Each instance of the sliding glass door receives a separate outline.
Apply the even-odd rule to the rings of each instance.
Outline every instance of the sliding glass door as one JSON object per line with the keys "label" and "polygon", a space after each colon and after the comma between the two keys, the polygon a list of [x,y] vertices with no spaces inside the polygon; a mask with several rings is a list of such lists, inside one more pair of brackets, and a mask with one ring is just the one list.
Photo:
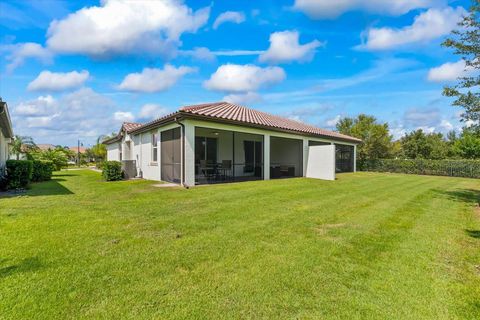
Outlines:
{"label": "sliding glass door", "polygon": [[217,138],[204,137],[200,136],[195,136],[195,156],[196,174],[198,174],[198,169],[200,165],[204,160],[208,164],[217,164]]}

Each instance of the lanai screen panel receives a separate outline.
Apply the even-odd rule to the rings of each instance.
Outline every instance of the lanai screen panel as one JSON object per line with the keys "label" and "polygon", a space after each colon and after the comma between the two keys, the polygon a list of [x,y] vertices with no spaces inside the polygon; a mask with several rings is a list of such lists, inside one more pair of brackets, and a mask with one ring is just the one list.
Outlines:
{"label": "lanai screen panel", "polygon": [[336,144],[336,172],[353,172],[354,170],[354,147],[352,146],[346,145]]}
{"label": "lanai screen panel", "polygon": [[165,131],[161,133],[161,179],[164,181],[179,183],[181,178],[181,134],[180,127]]}

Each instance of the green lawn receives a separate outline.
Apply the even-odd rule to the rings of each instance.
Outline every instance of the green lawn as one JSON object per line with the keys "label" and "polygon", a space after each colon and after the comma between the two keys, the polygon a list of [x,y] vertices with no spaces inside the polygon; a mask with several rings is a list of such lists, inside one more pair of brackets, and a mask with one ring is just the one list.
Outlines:
{"label": "green lawn", "polygon": [[147,181],[102,182],[99,174],[91,171],[68,171],[56,175],[52,181],[34,185],[26,196],[0,198],[0,319],[19,319],[114,318],[119,319],[186,318],[203,319],[212,318],[239,319],[252,318],[285,319],[480,319],[480,210],[476,207],[480,193],[480,181],[471,179],[366,173],[342,174],[333,182],[305,179],[262,181],[184,189],[178,188],[157,188]]}

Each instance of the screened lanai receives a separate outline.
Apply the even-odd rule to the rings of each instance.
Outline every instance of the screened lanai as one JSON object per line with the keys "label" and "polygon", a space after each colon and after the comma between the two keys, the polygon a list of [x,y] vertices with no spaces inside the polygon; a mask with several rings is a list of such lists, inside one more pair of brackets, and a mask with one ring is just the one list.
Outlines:
{"label": "screened lanai", "polygon": [[222,130],[199,127],[195,127],[195,184],[205,184],[255,180],[263,179],[263,135],[259,135],[240,132]]}

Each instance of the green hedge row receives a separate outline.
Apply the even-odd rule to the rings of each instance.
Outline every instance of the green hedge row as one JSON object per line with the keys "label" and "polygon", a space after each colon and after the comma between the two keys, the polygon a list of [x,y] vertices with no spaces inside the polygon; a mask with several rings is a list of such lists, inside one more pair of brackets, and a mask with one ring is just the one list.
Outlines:
{"label": "green hedge row", "polygon": [[50,180],[52,176],[52,172],[55,170],[55,166],[53,162],[54,161],[44,160],[34,160],[33,163],[33,170],[31,182],[38,182]]}
{"label": "green hedge row", "polygon": [[33,172],[33,161],[27,160],[7,160],[6,164],[7,172],[7,189],[18,189],[26,187],[30,182],[32,178]]}
{"label": "green hedge row", "polygon": [[361,171],[388,172],[427,175],[450,176],[457,177],[480,178],[480,160],[437,160],[415,159],[378,159],[374,160],[357,161],[357,169]]}
{"label": "green hedge row", "polygon": [[108,181],[115,181],[122,180],[124,176],[121,166],[121,162],[117,161],[105,161],[103,164],[102,174],[105,180]]}
{"label": "green hedge row", "polygon": [[43,181],[50,180],[54,169],[54,165],[52,161],[42,160],[7,160],[6,165],[6,185],[8,189],[17,189],[24,188],[31,182],[38,182]]}

